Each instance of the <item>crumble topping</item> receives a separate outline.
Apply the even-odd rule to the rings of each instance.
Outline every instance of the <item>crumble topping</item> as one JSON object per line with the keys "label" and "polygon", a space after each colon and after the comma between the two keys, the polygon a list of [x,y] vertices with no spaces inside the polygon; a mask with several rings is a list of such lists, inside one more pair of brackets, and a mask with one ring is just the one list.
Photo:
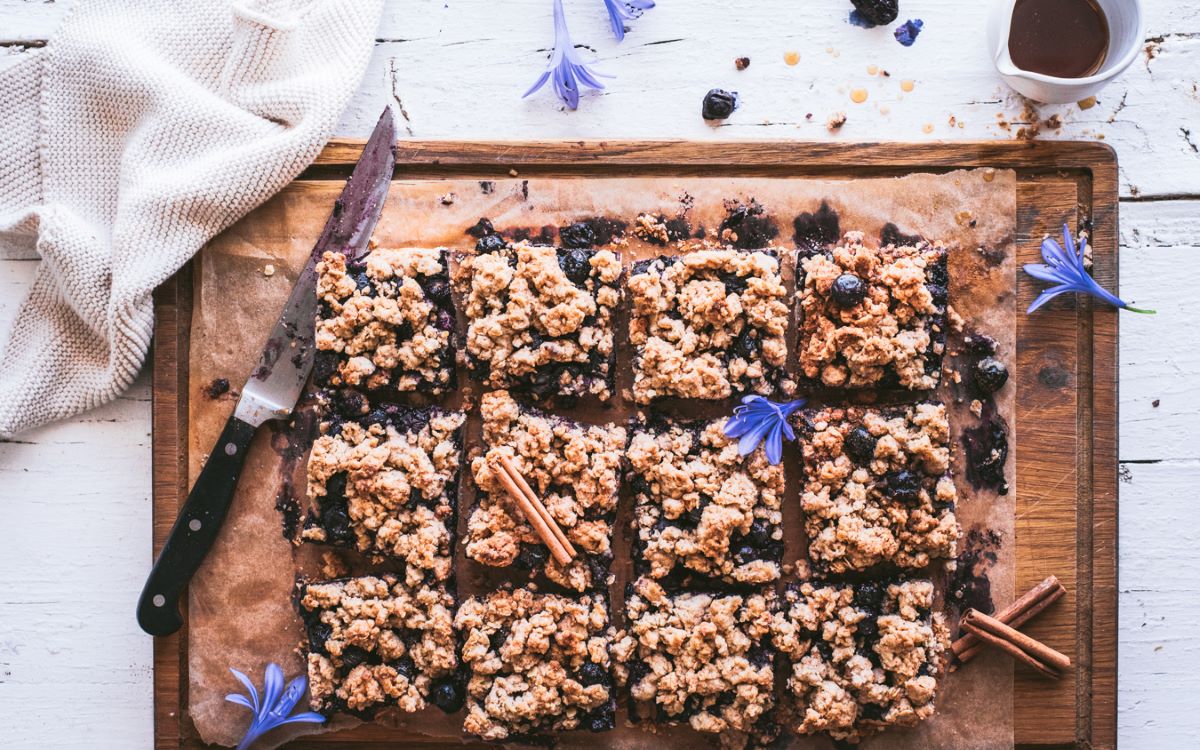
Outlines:
{"label": "crumble topping", "polygon": [[[486,453],[472,461],[472,472],[481,494],[468,522],[467,557],[493,567],[517,566],[543,570],[548,579],[565,588],[580,591],[607,586],[611,558],[612,523],[617,505],[620,468],[626,441],[626,429],[614,425],[590,426],[519,405],[506,390],[484,394],[481,405]],[[564,568],[553,558],[518,506],[513,505],[499,477],[498,456],[508,456],[581,555]]]}
{"label": "crumble topping", "polygon": [[[849,232],[841,243],[829,251],[799,258],[797,280],[800,315],[799,360],[804,378],[827,387],[857,389],[879,386],[926,390],[937,387],[945,347],[947,288],[947,254],[944,248],[930,245],[866,247],[862,232]],[[839,302],[833,284],[846,273],[855,277],[863,286],[857,303],[846,306]],[[854,296],[841,302],[854,302]]]}
{"label": "crumble topping", "polygon": [[481,252],[464,260],[463,271],[469,282],[465,311],[469,321],[467,345],[472,376],[488,387],[520,389],[536,397],[592,395],[602,400],[611,399],[614,377],[613,313],[619,302],[622,269],[619,257],[610,250],[559,249],[522,243],[490,252]]}
{"label": "crumble topping", "polygon": [[307,634],[307,665],[312,709],[327,714],[345,712],[369,717],[382,707],[395,707],[409,713],[421,710],[438,686],[454,685],[454,674],[458,667],[457,644],[453,623],[454,599],[441,585],[409,587],[390,573],[385,575],[300,584],[297,599]]}
{"label": "crumble topping", "polygon": [[469,598],[460,608],[454,622],[463,637],[462,661],[469,670],[465,732],[486,740],[502,740],[512,737],[526,737],[582,728],[600,732],[612,729],[615,705],[611,689],[610,656],[612,633],[605,599],[599,596],[567,597],[534,593],[527,589],[497,591],[484,598]]}
{"label": "crumble topping", "polygon": [[676,258],[664,257],[637,263],[628,283],[632,306],[630,340],[636,346],[634,399],[642,405],[666,396],[718,400],[742,393],[772,394],[778,388],[790,391],[791,383],[785,379],[787,307],[778,256],[773,252],[727,250],[700,250]]}
{"label": "crumble topping", "polygon": [[940,613],[931,614],[935,586],[928,579],[887,583],[870,582],[819,587],[809,582],[788,588],[785,609],[775,615],[772,640],[789,667],[786,695],[794,702],[795,731],[802,734],[827,732],[835,739],[856,742],[871,733],[891,726],[912,726],[932,715],[939,676],[943,668],[943,656],[949,645],[948,631]]}
{"label": "crumble topping", "polygon": [[327,251],[317,265],[317,293],[320,304],[314,337],[317,351],[314,369],[316,383],[330,387],[353,387],[371,391],[385,389],[401,392],[420,391],[438,395],[454,387],[454,311],[444,250],[432,249],[380,249],[374,250],[363,259],[348,264],[344,254]]}
{"label": "crumble topping", "polygon": [[801,439],[804,482],[801,500],[812,561],[829,572],[842,573],[886,563],[909,569],[927,566],[933,558],[953,558],[960,529],[952,509],[957,496],[950,470],[949,428],[944,404],[923,403],[910,406],[882,409],[851,407],[797,412],[797,424]]}
{"label": "crumble topping", "polygon": [[784,488],[783,465],[771,466],[762,447],[745,457],[738,454],[738,441],[723,435],[724,419],[695,423],[653,419],[635,423],[628,451],[631,485],[636,495],[634,515],[635,557],[640,573],[654,579],[685,579],[691,574],[738,584],[762,584],[779,578],[783,546],[781,502]]}
{"label": "crumble topping", "polygon": [[629,631],[620,633],[613,650],[617,683],[628,686],[633,700],[651,706],[657,719],[672,722],[686,720],[693,729],[705,733],[751,732],[773,705],[773,653],[770,643],[775,596],[773,591],[751,594],[686,593],[670,596],[658,582],[643,577],[631,584],[625,601]]}
{"label": "crumble topping", "polygon": [[386,405],[348,422],[336,417],[322,424],[322,435],[315,441],[308,463],[308,492],[315,505],[300,538],[307,541],[353,547],[376,558],[396,558],[405,562],[405,579],[412,586],[429,576],[442,582],[451,576],[459,470],[465,414],[433,408],[415,409]]}

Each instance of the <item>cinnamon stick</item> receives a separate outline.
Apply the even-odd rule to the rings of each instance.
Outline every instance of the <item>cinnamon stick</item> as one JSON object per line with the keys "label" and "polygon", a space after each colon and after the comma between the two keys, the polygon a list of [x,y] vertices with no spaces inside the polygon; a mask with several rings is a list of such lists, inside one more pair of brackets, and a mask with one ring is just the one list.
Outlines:
{"label": "cinnamon stick", "polygon": [[514,463],[506,455],[500,455],[499,460],[503,469],[516,484],[535,511],[545,523],[559,544],[565,551],[569,558],[574,558],[578,554],[573,545],[527,482],[517,469]]}
{"label": "cinnamon stick", "polygon": [[1057,671],[1065,671],[1071,668],[1071,661],[1066,655],[1027,635],[979,611],[971,609],[963,617],[963,626],[972,626],[970,629],[977,634],[982,630],[1014,645],[1040,662]]}
{"label": "cinnamon stick", "polygon": [[[1048,577],[1016,600],[995,614],[994,618],[1015,628],[1030,620],[1064,595],[1065,590],[1054,575]],[[981,638],[972,633],[968,633],[959,637],[952,645],[952,650],[959,663],[965,663],[978,654],[982,646]]]}
{"label": "cinnamon stick", "polygon": [[561,565],[565,566],[570,564],[572,557],[562,545],[552,531],[550,526],[518,486],[506,469],[502,467],[496,474],[520,509],[549,550],[551,554]]}
{"label": "cinnamon stick", "polygon": [[1005,651],[1019,661],[1045,676],[1054,679],[1061,679],[1060,674],[1031,656],[1015,645],[980,628],[974,623],[963,621],[962,627],[978,637],[980,641]]}
{"label": "cinnamon stick", "polygon": [[[1007,618],[1001,616],[1005,611],[993,617],[1014,628],[1018,628],[1038,615],[1067,593],[1063,587],[1059,586],[1046,594],[1043,598],[1017,614],[1009,614]],[[983,644],[978,637],[973,634],[968,633],[955,641],[952,647],[959,662],[964,663],[975,657],[983,649]]]}

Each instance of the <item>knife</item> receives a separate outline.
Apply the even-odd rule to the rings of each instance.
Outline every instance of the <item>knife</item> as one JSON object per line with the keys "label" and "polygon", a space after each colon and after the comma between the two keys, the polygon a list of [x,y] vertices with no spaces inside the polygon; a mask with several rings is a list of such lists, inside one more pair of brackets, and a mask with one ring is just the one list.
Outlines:
{"label": "knife", "polygon": [[255,430],[265,422],[289,417],[300,396],[313,364],[316,311],[316,265],[325,251],[342,252],[352,259],[363,256],[382,210],[395,165],[395,129],[390,106],[382,114],[304,267],[245,387],[234,412],[226,424],[197,479],[151,571],[138,601],[137,616],[139,626],[150,635],[165,636],[177,631],[183,624],[179,603],[183,591],[216,540],[232,499]]}

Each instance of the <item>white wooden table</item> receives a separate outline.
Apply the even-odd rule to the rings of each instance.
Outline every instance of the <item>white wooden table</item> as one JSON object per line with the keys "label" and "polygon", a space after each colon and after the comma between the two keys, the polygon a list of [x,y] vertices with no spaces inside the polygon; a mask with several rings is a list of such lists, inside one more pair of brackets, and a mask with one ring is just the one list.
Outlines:
{"label": "white wooden table", "polygon": [[[404,112],[403,137],[505,139],[653,137],[892,141],[1013,138],[1022,129],[1057,116],[1062,126],[1041,128],[1040,138],[1105,139],[1121,159],[1121,295],[1160,311],[1156,317],[1121,315],[1120,740],[1125,748],[1191,747],[1200,733],[1200,640],[1188,628],[1200,620],[1200,585],[1194,563],[1200,544],[1200,326],[1193,317],[1200,221],[1200,4],[1179,0],[1148,1],[1146,54],[1089,109],[1073,105],[1030,110],[993,75],[985,50],[985,4],[948,0],[901,0],[902,18],[923,17],[926,28],[913,48],[900,47],[885,28],[867,31],[845,24],[848,0],[661,0],[619,47],[612,41],[601,0],[565,0],[576,43],[595,49],[605,71],[618,75],[603,95],[586,95],[578,113],[564,112],[547,91],[523,102],[519,97],[541,70],[552,39],[550,0],[397,0],[389,2],[366,79],[342,120],[338,135],[365,136],[385,102]],[[0,444],[0,748],[146,748],[151,746],[151,642],[135,625],[132,611],[150,562],[150,412],[148,378],[144,375],[124,397],[96,411]],[[73,0],[0,0],[0,62],[43,44]],[[0,255],[0,331],[7,332],[37,259]],[[703,93],[718,85],[741,92],[742,108],[724,124],[712,127],[698,116]],[[828,134],[824,121],[837,110],[849,116],[840,134]],[[861,87],[870,93],[865,104],[852,104],[849,91]],[[737,73],[733,59],[749,55],[750,69]],[[785,65],[788,51],[799,52],[799,65]],[[903,79],[916,82],[911,94],[900,90]],[[872,64],[891,76],[869,75]]]}

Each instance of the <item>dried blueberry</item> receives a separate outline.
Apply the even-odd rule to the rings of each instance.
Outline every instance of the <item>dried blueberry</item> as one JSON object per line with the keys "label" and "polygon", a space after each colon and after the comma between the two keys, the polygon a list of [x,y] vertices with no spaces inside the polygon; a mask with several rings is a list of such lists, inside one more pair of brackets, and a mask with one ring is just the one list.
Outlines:
{"label": "dried blueberry", "polygon": [[877,441],[864,427],[858,427],[849,433],[844,440],[844,450],[855,463],[866,466],[873,460]]}
{"label": "dried blueberry", "polygon": [[604,682],[608,675],[606,671],[599,665],[593,662],[586,662],[580,670],[579,681],[583,686],[588,686]]}
{"label": "dried blueberry", "polygon": [[707,120],[722,120],[728,118],[736,108],[738,100],[737,92],[732,92],[721,89],[711,89],[704,98],[702,108],[702,117]]}
{"label": "dried blueberry", "polygon": [[399,661],[395,663],[394,667],[398,674],[408,680],[412,680],[416,670],[415,665],[411,657],[405,656]]}
{"label": "dried blueberry", "polygon": [[490,234],[479,238],[476,245],[477,252],[484,253],[490,253],[499,251],[504,249],[507,244],[501,236],[494,234]]}
{"label": "dried blueberry", "polygon": [[757,351],[757,341],[751,334],[751,330],[746,328],[735,341],[734,347],[734,351],[736,355],[748,361],[754,357]]}
{"label": "dried blueberry", "polygon": [[907,470],[901,470],[888,477],[888,491],[894,499],[904,502],[914,502],[919,499],[920,485],[917,475]]}
{"label": "dried blueberry", "polygon": [[926,284],[927,288],[931,296],[933,303],[938,306],[944,306],[948,300],[948,293],[945,286],[934,284]]}
{"label": "dried blueberry", "polygon": [[354,273],[352,277],[358,290],[369,293],[372,288],[372,284],[365,272]]}
{"label": "dried blueberry", "polygon": [[595,733],[609,731],[614,728],[614,718],[611,712],[607,711],[602,711],[589,717],[588,722],[588,730]]}
{"label": "dried blueberry", "polygon": [[336,500],[344,500],[347,483],[347,476],[346,472],[338,472],[330,476],[326,481],[326,492],[322,502],[330,503]]}
{"label": "dried blueberry", "polygon": [[596,244],[596,234],[589,222],[579,222],[560,229],[559,233],[560,241],[563,247],[571,249],[578,248],[590,248]]}
{"label": "dried blueberry", "polygon": [[759,559],[758,550],[749,545],[742,545],[737,551],[735,556],[739,562],[743,564]]}
{"label": "dried blueberry", "polygon": [[351,669],[366,661],[370,654],[359,646],[347,646],[343,648],[341,656],[344,666]]}
{"label": "dried blueberry", "polygon": [[558,262],[564,273],[571,282],[577,285],[582,285],[588,280],[592,270],[589,253],[585,250],[576,248],[559,255]]}
{"label": "dried blueberry", "polygon": [[527,570],[531,570],[540,566],[547,560],[547,549],[541,545],[531,545],[523,544],[514,565],[520,568]]}
{"label": "dried blueberry", "polygon": [[898,16],[898,0],[850,0],[862,18],[875,25],[886,25],[894,21]]}
{"label": "dried blueberry", "polygon": [[442,305],[447,304],[451,298],[451,288],[447,279],[438,277],[429,281],[426,288],[426,293],[429,298]]}
{"label": "dried blueberry", "polygon": [[642,474],[634,474],[630,480],[630,486],[634,493],[639,495],[648,496],[651,494],[651,487]]}
{"label": "dried blueberry", "polygon": [[749,543],[759,547],[766,546],[771,540],[771,530],[767,523],[761,519],[754,521],[746,535],[746,539]]}
{"label": "dried blueberry", "polygon": [[987,394],[994,393],[1004,386],[1008,379],[1009,374],[1005,365],[994,357],[987,357],[976,362],[973,368],[974,382],[981,391]]}
{"label": "dried blueberry", "polygon": [[862,302],[866,294],[866,288],[861,279],[852,274],[847,273],[839,276],[831,286],[831,294],[835,302],[843,308],[851,308]]}
{"label": "dried blueberry", "polygon": [[441,680],[432,684],[430,690],[430,701],[445,713],[454,713],[461,709],[464,703],[465,693],[453,680]]}
{"label": "dried blueberry", "polygon": [[883,587],[880,583],[868,581],[855,586],[853,600],[856,607],[869,614],[875,614],[881,611],[884,592]]}
{"label": "dried blueberry", "polygon": [[455,321],[453,316],[447,311],[443,309],[438,309],[436,316],[435,326],[440,330],[447,331],[453,331],[455,327]]}
{"label": "dried blueberry", "polygon": [[318,350],[314,357],[313,373],[317,382],[327,382],[337,371],[339,358],[336,352],[324,350]]}
{"label": "dried blueberry", "polygon": [[314,620],[309,622],[307,632],[311,649],[317,651],[323,650],[325,643],[332,635],[332,626],[319,620]]}

